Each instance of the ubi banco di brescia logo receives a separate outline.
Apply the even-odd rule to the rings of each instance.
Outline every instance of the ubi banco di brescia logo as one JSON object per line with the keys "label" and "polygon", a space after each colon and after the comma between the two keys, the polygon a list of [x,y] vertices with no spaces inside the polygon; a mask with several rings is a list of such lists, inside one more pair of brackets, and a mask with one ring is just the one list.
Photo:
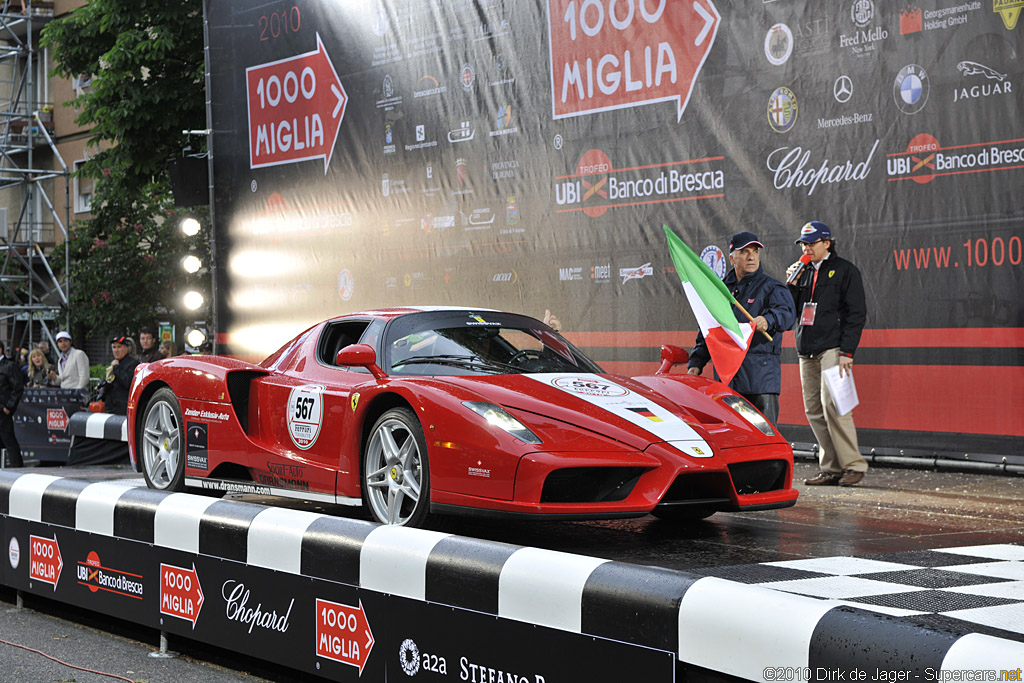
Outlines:
{"label": "ubi banco di brescia logo", "polygon": [[142,600],[144,591],[143,577],[138,574],[103,566],[98,555],[95,551],[90,551],[85,560],[78,562],[77,571],[78,583],[87,587],[92,592],[104,591]]}
{"label": "ubi banco di brescia logo", "polygon": [[556,178],[554,193],[558,212],[581,211],[591,217],[601,216],[609,209],[639,205],[721,197],[725,186],[724,172],[716,167],[725,157],[719,156],[664,163],[631,168],[615,169],[609,157],[600,149],[591,149],[581,156],[574,173]]}
{"label": "ubi banco di brescia logo", "polygon": [[853,159],[834,161],[828,158],[821,159],[820,165],[813,157],[812,150],[798,146],[778,148],[767,155],[766,163],[768,170],[773,173],[773,184],[776,189],[784,189],[807,188],[808,197],[821,185],[863,181],[870,174],[872,158],[880,142],[877,138],[866,158],[858,162]]}
{"label": "ubi banco di brescia logo", "polygon": [[960,145],[943,148],[932,134],[920,134],[912,138],[905,151],[888,154],[887,169],[889,181],[911,179],[920,184],[927,184],[939,175],[955,175],[1003,170],[1024,163],[1024,145],[1020,140],[997,142],[988,142]]}

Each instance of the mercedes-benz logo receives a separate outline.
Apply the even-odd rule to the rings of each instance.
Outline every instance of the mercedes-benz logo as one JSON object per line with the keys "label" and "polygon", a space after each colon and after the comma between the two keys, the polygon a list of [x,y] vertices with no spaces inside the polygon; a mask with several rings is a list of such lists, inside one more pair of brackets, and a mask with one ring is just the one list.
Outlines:
{"label": "mercedes-benz logo", "polygon": [[845,75],[841,75],[834,83],[833,91],[834,97],[839,103],[846,103],[852,96],[852,79]]}

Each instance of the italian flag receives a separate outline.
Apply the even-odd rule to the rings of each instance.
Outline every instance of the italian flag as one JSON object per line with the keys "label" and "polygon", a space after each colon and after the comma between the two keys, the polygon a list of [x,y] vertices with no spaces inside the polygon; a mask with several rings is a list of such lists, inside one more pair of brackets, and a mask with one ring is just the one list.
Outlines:
{"label": "italian flag", "polygon": [[739,323],[732,308],[736,301],[722,280],[667,226],[663,226],[668,243],[669,251],[680,278],[689,303],[705,339],[715,369],[721,381],[728,384],[737,372],[751,343],[754,330],[753,323]]}

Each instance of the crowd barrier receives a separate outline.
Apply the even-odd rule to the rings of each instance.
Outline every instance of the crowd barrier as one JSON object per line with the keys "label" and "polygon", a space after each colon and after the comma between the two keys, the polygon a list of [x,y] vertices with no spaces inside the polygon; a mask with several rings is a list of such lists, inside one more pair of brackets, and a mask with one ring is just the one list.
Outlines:
{"label": "crowd barrier", "polygon": [[396,681],[427,673],[475,683],[561,683],[585,681],[722,681],[722,674],[753,681],[878,680],[879,673],[910,681],[946,680],[939,671],[963,672],[1014,669],[1024,663],[1024,644],[983,634],[933,628],[830,602],[676,571],[466,538],[434,531],[375,525],[362,521],[181,493],[164,493],[116,482],[94,483],[33,473],[0,472],[0,529],[9,549],[8,561],[0,564],[0,581],[17,590],[55,599],[335,680]]}

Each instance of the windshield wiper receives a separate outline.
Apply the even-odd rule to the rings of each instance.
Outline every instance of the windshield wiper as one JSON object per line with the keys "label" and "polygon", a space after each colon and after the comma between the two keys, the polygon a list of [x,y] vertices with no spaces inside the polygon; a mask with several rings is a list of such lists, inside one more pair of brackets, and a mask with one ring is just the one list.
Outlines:
{"label": "windshield wiper", "polygon": [[504,371],[509,370],[521,374],[522,369],[496,361],[486,360],[475,356],[446,354],[448,355],[418,356],[413,356],[392,364],[392,368],[415,364],[435,364],[479,370]]}

